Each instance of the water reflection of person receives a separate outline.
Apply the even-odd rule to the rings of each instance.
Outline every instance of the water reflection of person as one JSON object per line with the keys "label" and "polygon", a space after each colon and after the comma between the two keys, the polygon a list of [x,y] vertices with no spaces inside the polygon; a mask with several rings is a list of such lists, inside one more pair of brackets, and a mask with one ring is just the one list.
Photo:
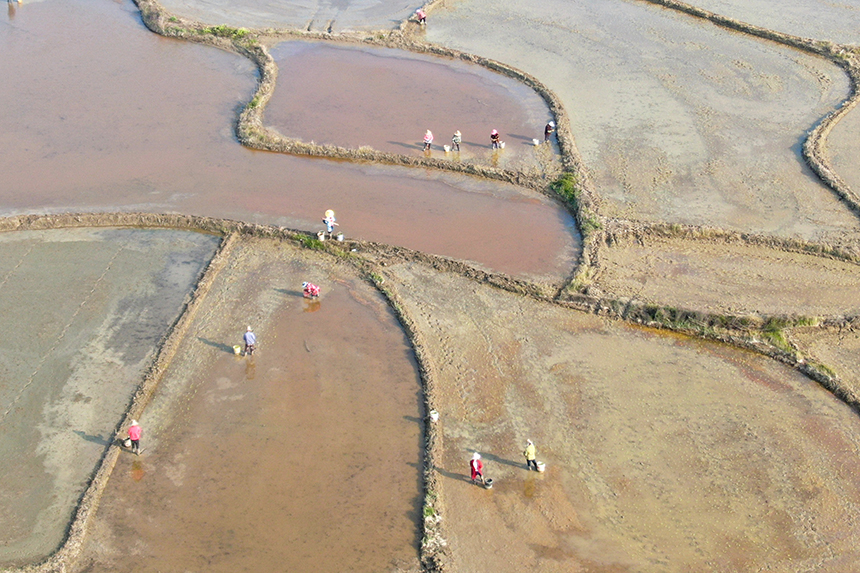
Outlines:
{"label": "water reflection of person", "polygon": [[16,7],[20,4],[20,0],[7,0],[8,8],[8,16],[10,20],[14,18],[16,14]]}

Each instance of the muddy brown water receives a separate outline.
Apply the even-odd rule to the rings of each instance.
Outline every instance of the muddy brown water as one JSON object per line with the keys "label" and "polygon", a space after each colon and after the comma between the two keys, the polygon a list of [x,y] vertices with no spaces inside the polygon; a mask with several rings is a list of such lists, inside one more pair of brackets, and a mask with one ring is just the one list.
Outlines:
{"label": "muddy brown water", "polygon": [[688,3],[701,8],[755,25],[798,36],[843,43],[860,44],[860,6],[855,2],[847,1],[835,2],[826,0],[718,0],[693,0]]}
{"label": "muddy brown water", "polygon": [[270,0],[263,2],[252,0],[166,0],[162,5],[177,14],[208,23],[262,28],[283,27],[306,29],[315,31],[372,30],[396,28],[402,20],[410,16],[423,2],[419,0]]}
{"label": "muddy brown water", "polygon": [[120,421],[156,347],[181,310],[183,302],[220,241],[217,237],[185,232],[161,230],[74,230],[0,234],[0,314],[4,318],[0,336],[0,473],[0,565],[19,564],[41,559],[56,549],[62,539],[77,502]]}
{"label": "muddy brown water", "polygon": [[804,134],[849,93],[848,79],[839,68],[817,57],[710,25],[694,18],[640,2],[606,0],[585,3],[550,0],[538,4],[520,0],[500,4],[488,0],[452,3],[433,12],[427,31],[427,40],[503,61],[538,77],[560,96],[571,118],[573,134],[605,205],[606,213],[630,218],[705,224],[751,232],[836,241],[857,235],[858,219],[812,175],[799,154]]}
{"label": "muddy brown water", "polygon": [[[421,497],[421,396],[417,370],[410,346],[387,304],[369,284],[355,278],[351,270],[319,255],[306,254],[273,242],[251,240],[237,247],[215,282],[143,418],[145,452],[139,458],[125,454],[117,464],[103,498],[78,569],[85,571],[382,571],[416,565]],[[258,351],[252,359],[233,355],[232,345],[238,343],[248,321],[258,335]],[[310,280],[322,286],[322,296],[314,303],[301,298],[301,281]]]}
{"label": "muddy brown water", "polygon": [[317,231],[325,209],[335,209],[345,235],[384,242],[475,262],[498,271],[560,279],[568,275],[579,250],[573,219],[564,209],[542,196],[510,186],[433,172],[297,158],[247,150],[237,143],[232,132],[237,110],[252,96],[255,71],[246,59],[214,49],[161,38],[145,30],[130,2],[101,2],[41,2],[19,6],[15,17],[0,28],[0,75],[17,80],[0,83],[0,98],[10,106],[0,117],[0,213],[96,210],[168,211],[233,218]]}
{"label": "muddy brown water", "polygon": [[[535,92],[512,79],[466,63],[412,54],[400,50],[341,47],[321,43],[285,42],[271,51],[279,66],[279,85],[266,110],[266,122],[285,134],[305,141],[354,147],[366,145],[378,150],[411,155],[423,155],[423,138],[427,129],[432,131],[434,139],[431,155],[457,161],[477,161],[513,168],[538,168],[533,140],[543,141],[543,127],[552,117],[546,104]],[[462,133],[461,153],[445,153],[442,145],[449,145],[456,129]],[[490,148],[490,131],[497,128],[507,148],[494,152]]]}
{"label": "muddy brown water", "polygon": [[[436,372],[436,404],[444,446],[439,470],[453,571],[604,571],[855,571],[860,563],[860,530],[853,515],[860,498],[860,419],[853,410],[795,370],[759,355],[720,344],[634,327],[523,298],[415,264],[388,266],[389,280],[422,333]],[[483,455],[486,476],[495,479],[491,491],[468,483],[468,461],[475,450]],[[526,471],[522,450],[531,438],[547,468],[543,474]]]}

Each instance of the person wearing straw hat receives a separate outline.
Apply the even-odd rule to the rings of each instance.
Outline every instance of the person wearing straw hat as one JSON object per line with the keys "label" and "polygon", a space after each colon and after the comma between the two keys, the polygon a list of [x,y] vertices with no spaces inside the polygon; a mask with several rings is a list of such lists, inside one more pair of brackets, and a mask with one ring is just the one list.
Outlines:
{"label": "person wearing straw hat", "polygon": [[245,345],[244,350],[244,354],[249,356],[253,355],[256,347],[256,337],[252,330],[251,326],[247,326],[247,330],[243,336],[243,338]]}
{"label": "person wearing straw hat", "polygon": [[544,130],[545,136],[545,142],[548,142],[552,134],[555,130],[555,125],[554,121],[549,121],[546,125]]}
{"label": "person wearing straw hat", "polygon": [[128,435],[131,442],[131,446],[132,452],[139,456],[140,452],[140,441],[142,434],[142,430],[137,421],[133,419],[130,426],[128,430]]}
{"label": "person wearing straw hat", "polygon": [[313,299],[320,297],[320,287],[312,283],[308,282],[302,282],[303,292],[303,297]]}
{"label": "person wearing straw hat", "polygon": [[325,211],[324,217],[322,221],[326,225],[326,229],[328,233],[330,238],[333,236],[333,230],[334,226],[339,226],[336,221],[335,214],[333,210],[329,209],[330,210]]}
{"label": "person wearing straw hat", "polygon": [[432,132],[428,129],[426,132],[423,140],[424,144],[424,151],[428,151],[431,149],[431,145],[434,139]]}
{"label": "person wearing straw hat", "polygon": [[500,148],[501,144],[500,136],[499,132],[495,129],[493,129],[490,136],[491,140],[491,145],[492,149],[496,149]]}
{"label": "person wearing straw hat", "polygon": [[485,484],[483,473],[483,464],[479,453],[475,452],[470,462],[471,475],[471,479],[473,483],[477,483],[477,480],[480,479],[481,484]]}
{"label": "person wearing straw hat", "polygon": [[523,453],[527,463],[527,470],[530,471],[533,466],[535,471],[538,471],[538,468],[536,460],[536,449],[532,441],[528,439],[526,447]]}
{"label": "person wearing straw hat", "polygon": [[460,151],[460,146],[462,139],[461,133],[458,129],[454,134],[452,138],[452,149],[458,152]]}

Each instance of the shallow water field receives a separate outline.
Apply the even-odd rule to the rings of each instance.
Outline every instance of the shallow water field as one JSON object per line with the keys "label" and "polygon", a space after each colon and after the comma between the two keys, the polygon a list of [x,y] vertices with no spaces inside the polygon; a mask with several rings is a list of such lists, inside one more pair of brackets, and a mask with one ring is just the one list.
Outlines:
{"label": "shallow water field", "polygon": [[601,255],[601,269],[596,282],[605,293],[614,298],[631,299],[648,303],[712,313],[775,315],[786,314],[814,317],[856,315],[860,310],[860,301],[857,296],[860,279],[860,265],[824,257],[740,244],[710,243],[704,241],[648,239],[644,244],[633,244],[605,249]]}
{"label": "shallow water field", "polygon": [[[551,146],[534,146],[534,139],[543,142],[543,127],[552,116],[541,97],[517,81],[463,62],[414,54],[405,51],[302,42],[285,42],[271,51],[279,66],[279,84],[266,109],[266,121],[284,134],[304,141],[358,148],[365,145],[381,151],[412,155],[423,155],[423,136],[428,129],[435,135],[430,156],[457,161],[489,163],[502,167],[540,171],[540,159],[551,163],[557,155]],[[507,147],[496,151],[490,150],[490,131],[497,128]],[[458,129],[462,134],[461,152],[444,153],[443,145],[452,146],[452,134]]]}
{"label": "shallow water field", "polygon": [[14,104],[0,118],[0,213],[127,210],[204,215],[275,224],[317,232],[325,209],[334,209],[346,236],[391,243],[474,262],[505,273],[564,279],[578,254],[578,239],[573,220],[564,208],[541,195],[505,185],[434,172],[291,157],[245,149],[233,137],[234,114],[253,94],[255,72],[246,59],[212,48],[161,38],[144,29],[131,2],[44,2],[22,5],[9,25],[0,27],[0,75],[27,80],[0,83],[0,98]]}
{"label": "shallow water field", "polygon": [[506,3],[501,14],[496,3],[486,0],[469,0],[433,11],[426,39],[509,63],[539,78],[560,96],[571,118],[573,134],[599,194],[606,200],[605,214],[630,218],[712,225],[751,232],[819,239],[856,235],[857,219],[807,169],[798,153],[803,135],[848,94],[848,78],[834,65],[801,52],[722,29],[681,14],[639,2],[608,0],[587,3],[550,0],[538,4],[518,0]]}
{"label": "shallow water field", "polygon": [[[410,346],[384,300],[348,266],[336,264],[330,257],[296,249],[277,242],[249,239],[233,248],[141,421],[146,433],[143,456],[122,455],[109,482],[77,571],[387,571],[395,567],[410,568],[416,565],[421,501],[421,396],[417,370]],[[235,356],[231,346],[240,343],[247,322],[258,336],[258,352],[252,357]],[[321,299],[310,302],[301,296],[301,283],[310,280],[322,287]]]}
{"label": "shallow water field", "polygon": [[[814,382],[775,361],[732,347],[624,325],[479,285],[413,263],[388,267],[389,276],[423,335],[428,353],[437,369],[437,403],[444,449],[439,471],[454,571],[751,571],[770,568],[781,571],[852,571],[860,562],[856,541],[860,535],[853,513],[860,496],[860,421],[854,411]],[[468,460],[479,451],[494,488],[487,490],[470,483]],[[526,439],[533,439],[546,473],[527,472],[522,454]],[[447,294],[453,291],[463,293],[452,301]]]}
{"label": "shallow water field", "polygon": [[183,302],[220,242],[217,237],[181,231],[112,229],[0,233],[0,360],[0,460],[0,565],[20,564],[44,558],[59,546],[79,498],[119,424],[157,346],[182,309]]}
{"label": "shallow water field", "polygon": [[798,36],[843,43],[860,44],[860,5],[851,1],[809,0],[781,0],[777,3],[772,0],[692,0],[688,3],[701,8],[755,25]]}
{"label": "shallow water field", "polygon": [[263,3],[252,0],[166,0],[162,5],[177,14],[207,23],[262,28],[295,28],[318,31],[371,30],[396,28],[402,20],[410,16],[423,2],[416,0],[269,0]]}

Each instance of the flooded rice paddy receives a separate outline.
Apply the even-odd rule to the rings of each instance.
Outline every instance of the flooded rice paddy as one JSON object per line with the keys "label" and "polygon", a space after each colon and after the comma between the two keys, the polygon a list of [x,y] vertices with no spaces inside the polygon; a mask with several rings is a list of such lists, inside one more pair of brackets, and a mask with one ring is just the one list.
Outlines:
{"label": "flooded rice paddy", "polygon": [[[626,325],[513,294],[388,254],[374,276],[396,292],[416,326],[441,418],[440,505],[451,550],[450,571],[857,570],[855,507],[860,501],[860,418],[833,395],[781,363],[734,348]],[[421,540],[423,400],[414,350],[382,296],[345,261],[276,241],[242,237],[231,242],[144,417],[144,455],[120,455],[73,571],[254,570],[417,571]],[[146,31],[130,1],[11,3],[0,31],[0,73],[17,81],[0,83],[6,113],[0,115],[0,213],[128,210],[181,212],[318,230],[324,209],[334,208],[346,236],[411,247],[533,280],[559,283],[574,268],[580,244],[570,214],[542,195],[509,186],[438,172],[298,158],[243,149],[232,134],[237,113],[253,94],[257,72],[245,59],[213,49],[158,37]],[[424,38],[497,59],[533,74],[561,96],[606,214],[634,219],[711,224],[746,231],[837,242],[856,237],[857,220],[805,168],[797,153],[805,132],[849,93],[846,76],[822,60],[639,2],[604,0],[589,3],[468,0],[434,8]],[[219,239],[179,231],[81,230],[0,235],[0,304],[9,323],[0,355],[6,406],[0,444],[20,467],[2,467],[0,564],[36,562],[60,544],[71,512],[142,375],[141,368]],[[464,160],[493,161],[478,151],[487,121],[505,120],[509,147],[499,164],[529,168],[528,145],[548,117],[533,93],[479,68],[385,50],[292,42],[273,49],[280,66],[279,87],[265,118],[288,136],[413,154],[425,128],[446,144],[453,129],[464,131]],[[612,270],[598,286],[663,303],[750,312],[854,312],[855,267],[824,259],[732,246],[677,242],[600,253]],[[316,4],[169,0],[169,8],[207,22],[324,30],[395,27],[416,6],[363,0]],[[847,331],[789,333],[801,353],[830,365],[856,387],[858,337]],[[836,167],[853,185],[857,122],[840,123],[828,148]],[[826,4],[821,23],[836,37],[851,29],[850,4]],[[488,491],[467,483],[468,458],[480,450],[496,486]],[[546,474],[526,473],[520,453],[527,437],[535,440]],[[819,4],[795,0],[786,5],[786,26],[800,25]],[[253,359],[232,354],[247,323],[261,341]],[[321,301],[306,301],[299,292],[304,279],[323,285]],[[757,0],[742,8],[767,18],[764,2]]]}
{"label": "flooded rice paddy", "polygon": [[163,211],[231,218],[317,231],[325,209],[334,209],[346,236],[391,243],[475,262],[498,271],[564,279],[578,255],[578,238],[572,217],[561,206],[537,193],[457,175],[297,158],[245,149],[233,137],[236,112],[253,94],[255,72],[246,59],[219,50],[158,37],[144,29],[131,2],[42,2],[20,6],[14,19],[0,29],[1,75],[28,80],[0,83],[0,98],[15,105],[0,117],[0,172],[5,174],[0,190],[0,213],[112,210]]}
{"label": "flooded rice paddy", "polygon": [[0,565],[21,564],[46,557],[59,546],[78,501],[125,412],[157,345],[180,313],[183,302],[220,241],[216,237],[180,231],[106,230],[65,230],[0,234],[0,309],[4,324],[0,334],[0,471]]}
{"label": "flooded rice paddy", "polygon": [[801,52],[721,29],[688,16],[640,2],[612,0],[585,3],[551,0],[537,4],[521,1],[507,2],[502,16],[496,3],[484,0],[455,3],[434,12],[426,39],[509,63],[537,77],[560,96],[571,118],[573,134],[600,195],[606,200],[606,214],[638,219],[702,224],[766,234],[836,240],[857,234],[857,219],[811,173],[799,155],[804,134],[848,95],[849,80],[837,66]]}
{"label": "flooded rice paddy", "polygon": [[[141,422],[148,432],[142,458],[125,455],[116,466],[78,570],[86,571],[384,571],[415,566],[419,532],[422,411],[418,374],[410,346],[383,298],[348,266],[274,242],[250,240],[233,249]],[[253,326],[258,338],[258,353],[249,358],[233,355],[232,345],[240,343],[246,322]],[[323,287],[320,300],[312,302],[301,297],[301,284],[308,279]]]}
{"label": "flooded rice paddy", "polygon": [[[852,571],[860,561],[855,541],[860,533],[852,516],[860,497],[860,420],[854,411],[811,380],[771,359],[723,345],[642,329],[526,299],[413,264],[388,267],[392,281],[424,336],[437,369],[437,403],[444,446],[439,471],[454,571],[756,571]],[[470,484],[468,462],[474,451],[482,453],[486,476],[495,481],[490,491]],[[531,438],[548,470],[542,474],[526,471],[522,450]],[[454,301],[446,294],[461,293]]]}
{"label": "flooded rice paddy", "polygon": [[177,14],[207,23],[260,28],[295,28],[316,31],[371,30],[396,28],[402,20],[408,17],[423,3],[419,0],[269,0],[263,3],[252,0],[166,0],[162,5]]}
{"label": "flooded rice paddy", "polygon": [[[285,42],[271,51],[279,66],[279,85],[266,110],[266,121],[284,134],[305,141],[356,148],[366,145],[378,150],[401,154],[423,155],[423,137],[428,128],[435,135],[431,155],[457,161],[475,161],[528,171],[540,168],[539,157],[550,161],[555,156],[550,147],[535,147],[533,140],[543,141],[543,127],[552,117],[547,106],[535,92],[514,80],[489,71],[479,66],[396,50],[331,46],[323,43]],[[495,151],[490,149],[490,131],[497,128],[507,148]],[[442,146],[452,144],[452,135],[459,130],[463,139],[460,152],[445,153]],[[362,85],[360,91],[349,87]]]}

